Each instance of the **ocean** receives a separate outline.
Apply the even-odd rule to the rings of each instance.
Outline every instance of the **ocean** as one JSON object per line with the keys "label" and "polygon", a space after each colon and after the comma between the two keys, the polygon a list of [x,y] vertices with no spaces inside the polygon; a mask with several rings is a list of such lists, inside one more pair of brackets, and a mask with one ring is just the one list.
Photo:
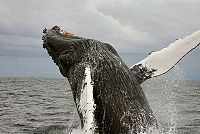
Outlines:
{"label": "ocean", "polygon": [[[67,134],[75,129],[79,129],[79,125],[80,123],[68,81],[64,78],[55,78],[57,79],[49,78],[0,78],[0,134],[27,134],[31,133],[40,134]],[[155,116],[156,116],[163,134],[200,134],[200,81],[176,80],[168,80],[152,79],[145,82],[141,85],[148,99]]]}

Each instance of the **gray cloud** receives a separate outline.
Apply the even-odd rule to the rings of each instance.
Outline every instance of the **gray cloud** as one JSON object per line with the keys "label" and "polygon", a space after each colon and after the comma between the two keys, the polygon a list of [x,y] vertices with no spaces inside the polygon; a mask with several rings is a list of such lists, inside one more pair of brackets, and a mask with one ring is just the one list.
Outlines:
{"label": "gray cloud", "polygon": [[125,0],[66,0],[41,0],[36,2],[35,0],[0,0],[0,14],[1,18],[0,23],[0,55],[23,56],[43,56],[48,54],[42,48],[42,43],[41,39],[42,35],[42,29],[46,27],[50,28],[55,25],[60,25],[62,29],[87,38],[94,38],[111,44],[116,48],[118,52],[122,54],[122,57],[129,55],[131,58],[130,53],[137,55],[145,55],[152,50],[158,50],[166,46],[177,38],[181,38],[199,29],[200,29],[200,1],[198,0],[151,0]]}
{"label": "gray cloud", "polygon": [[0,10],[0,14],[3,19],[0,22],[0,32],[1,44],[0,48],[3,49],[7,47],[16,49],[17,45],[19,49],[24,47],[32,49],[33,46],[41,50],[41,38],[42,34],[41,31],[45,26],[50,27],[55,25],[59,25],[63,28],[78,35],[90,38],[95,38],[112,44],[119,52],[137,52],[144,53],[144,48],[151,49],[149,48],[159,49],[178,38],[178,37],[182,37],[200,28],[199,24],[200,20],[199,16],[200,12],[199,6],[200,2],[196,0],[189,1],[180,1],[152,0],[148,1],[144,0],[139,1],[133,0],[124,1],[120,0],[88,0],[84,1],[78,0],[73,1],[67,0],[54,1],[52,0],[41,0],[40,2],[36,2],[33,0],[22,0],[14,1],[9,0],[5,1],[1,1]]}
{"label": "gray cloud", "polygon": [[[197,1],[177,1],[151,0],[149,1],[143,0],[141,1],[132,1],[126,2],[114,3],[110,5],[104,4],[103,3],[96,8],[105,14],[110,15],[117,19],[121,22],[135,27],[140,31],[147,32],[150,36],[154,38],[155,42],[153,47],[157,48],[157,47],[161,48],[171,42],[175,40],[175,38],[182,38],[187,35],[199,29],[200,28],[199,24],[200,20],[199,16],[200,12],[200,7],[199,9],[200,2],[196,0]],[[147,46],[153,42],[149,42],[144,44]]]}

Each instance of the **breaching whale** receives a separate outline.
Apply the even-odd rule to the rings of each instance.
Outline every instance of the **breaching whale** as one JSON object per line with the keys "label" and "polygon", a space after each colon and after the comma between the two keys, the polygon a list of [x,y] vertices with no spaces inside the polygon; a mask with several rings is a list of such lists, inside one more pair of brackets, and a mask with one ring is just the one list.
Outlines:
{"label": "breaching whale", "polygon": [[59,68],[62,75],[68,78],[72,91],[77,110],[81,120],[81,129],[88,134],[98,133],[103,134],[126,134],[130,133],[134,134],[141,133],[149,133],[152,129],[158,129],[158,124],[140,85],[141,83],[150,78],[164,74],[172,68],[181,59],[189,52],[195,48],[200,44],[200,30],[186,37],[182,40],[177,40],[166,48],[163,49],[157,52],[153,52],[145,59],[129,68],[122,60],[113,47],[107,43],[105,43],[92,39],[88,39],[76,36],[61,29],[57,26],[56,26],[51,29],[43,29],[43,47],[47,49],[48,53]]}

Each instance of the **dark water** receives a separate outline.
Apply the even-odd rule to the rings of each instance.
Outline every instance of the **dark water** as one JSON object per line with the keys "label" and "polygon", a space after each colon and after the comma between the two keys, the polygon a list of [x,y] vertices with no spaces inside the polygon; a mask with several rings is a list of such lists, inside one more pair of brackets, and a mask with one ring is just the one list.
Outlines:
{"label": "dark water", "polygon": [[142,85],[148,99],[156,117],[160,124],[164,134],[200,134],[200,81],[196,81],[170,80],[161,81],[155,80],[150,80],[152,81],[148,81]]}
{"label": "dark water", "polygon": [[[75,128],[79,125],[79,117],[78,117],[70,89],[67,79],[57,79],[35,78],[0,78],[0,134],[17,133],[21,134],[26,133],[51,133],[56,134],[69,133],[69,131]],[[200,134],[200,81],[186,81],[180,80],[176,81],[170,80],[150,80],[142,84],[142,86],[150,103],[155,115],[159,122],[163,133],[168,134]]]}

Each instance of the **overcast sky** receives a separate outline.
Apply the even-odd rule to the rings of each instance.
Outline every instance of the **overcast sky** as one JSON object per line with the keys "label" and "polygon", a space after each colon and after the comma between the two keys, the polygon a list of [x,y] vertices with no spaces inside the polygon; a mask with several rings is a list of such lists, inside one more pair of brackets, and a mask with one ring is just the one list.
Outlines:
{"label": "overcast sky", "polygon": [[[120,55],[129,66],[138,62],[147,56],[148,53],[153,50],[159,50],[167,46],[177,38],[182,38],[200,29],[200,0],[55,0],[0,0],[0,54],[0,77],[16,76],[21,77],[61,77],[57,67],[51,60],[46,51],[42,47],[42,31],[44,27],[50,28],[55,25],[59,25],[63,29],[76,35],[88,38],[92,38],[109,43],[117,50]],[[200,79],[200,47],[198,47],[187,56],[181,62],[178,66],[183,70],[185,79]]]}

